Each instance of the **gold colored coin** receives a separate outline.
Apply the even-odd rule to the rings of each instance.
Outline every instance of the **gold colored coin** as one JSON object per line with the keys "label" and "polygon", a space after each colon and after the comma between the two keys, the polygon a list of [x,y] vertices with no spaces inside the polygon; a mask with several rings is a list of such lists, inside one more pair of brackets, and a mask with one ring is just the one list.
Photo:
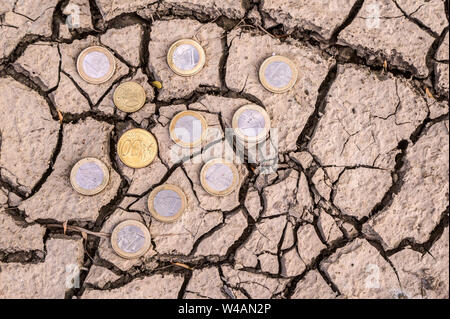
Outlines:
{"label": "gold colored coin", "polygon": [[117,254],[123,258],[130,259],[137,258],[143,255],[147,252],[150,247],[151,241],[151,237],[148,228],[142,223],[138,221],[134,220],[126,220],[117,225],[114,229],[111,235],[111,244],[113,249]]}
{"label": "gold colored coin", "polygon": [[99,46],[92,46],[83,50],[79,55],[77,61],[77,70],[81,78],[87,82],[93,84],[99,84],[103,83],[107,81],[111,78],[115,71],[115,60],[114,56],[110,51],[103,47]]}
{"label": "gold colored coin", "polygon": [[204,50],[201,45],[197,42],[191,39],[181,39],[172,44],[168,51],[167,58],[167,62],[172,71],[181,76],[190,76],[194,75],[200,71],[205,64],[206,59]]}
{"label": "gold colored coin", "polygon": [[263,62],[259,70],[259,78],[261,83],[265,88],[271,92],[276,93],[282,93],[286,92],[292,88],[295,84],[297,80],[298,74],[297,67],[293,61],[283,56],[276,55],[268,58]]}
{"label": "gold colored coin", "polygon": [[178,186],[169,184],[165,184],[157,187],[150,193],[147,204],[149,210],[153,217],[159,221],[168,223],[173,222],[180,218],[186,208],[186,204],[187,202],[186,197],[182,190]]}
{"label": "gold colored coin", "polygon": [[109,181],[109,171],[106,165],[101,161],[96,158],[91,157],[87,157],[77,162],[72,168],[70,176],[70,181],[73,188],[79,193],[85,195],[94,195],[99,193],[104,190],[107,185]]}
{"label": "gold colored coin", "polygon": [[250,105],[245,105],[240,108],[234,113],[232,121],[232,126],[235,133],[237,137],[241,140],[245,142],[252,143],[256,143],[260,142],[266,138],[269,132],[270,128],[270,118],[266,111],[261,107],[255,104],[248,104]]}
{"label": "gold colored coin", "polygon": [[113,95],[113,99],[114,103],[121,111],[129,113],[137,111],[145,104],[146,98],[146,94],[144,88],[139,84],[133,81],[129,81],[120,84],[115,90]]}
{"label": "gold colored coin", "polygon": [[232,163],[221,158],[217,158],[211,160],[204,164],[200,172],[200,179],[202,187],[211,195],[220,196],[225,196],[229,194],[235,190],[239,182],[239,174],[235,165]]}
{"label": "gold colored coin", "polygon": [[117,150],[120,160],[126,165],[132,168],[142,168],[148,166],[153,161],[157,154],[158,148],[156,139],[151,133],[143,129],[135,128],[127,131],[121,136],[118,142]]}
{"label": "gold colored coin", "polygon": [[187,110],[189,111],[183,111],[175,115],[172,119],[170,123],[169,130],[171,139],[177,144],[183,147],[193,147],[197,146],[202,143],[206,135],[207,131],[207,124],[206,120],[199,112],[193,111]]}

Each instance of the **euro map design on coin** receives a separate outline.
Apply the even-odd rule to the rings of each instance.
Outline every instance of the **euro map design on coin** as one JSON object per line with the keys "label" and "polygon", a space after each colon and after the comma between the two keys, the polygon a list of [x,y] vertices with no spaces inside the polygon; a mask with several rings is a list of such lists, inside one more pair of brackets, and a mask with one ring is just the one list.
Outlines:
{"label": "euro map design on coin", "polygon": [[76,172],[75,176],[75,180],[78,186],[84,189],[88,190],[92,190],[100,186],[103,182],[104,176],[102,168],[98,166],[95,162],[86,162],[80,166]]}
{"label": "euro map design on coin", "polygon": [[182,70],[187,71],[192,70],[199,63],[200,59],[200,55],[197,49],[193,46],[189,44],[180,44],[174,51],[172,56],[173,62],[176,66],[178,68]]}
{"label": "euro map design on coin", "polygon": [[103,52],[94,51],[86,54],[83,60],[82,66],[84,71],[88,76],[93,78],[98,79],[104,76],[108,73],[110,68],[110,64],[108,58]]}
{"label": "euro map design on coin", "polygon": [[141,229],[134,225],[128,225],[121,228],[117,234],[117,244],[119,248],[125,252],[130,253],[135,253],[139,251],[145,244],[145,236]]}
{"label": "euro map design on coin", "polygon": [[291,67],[286,63],[282,61],[276,61],[269,63],[264,72],[264,75],[268,83],[273,86],[278,88],[282,88],[288,85],[292,78],[293,73]]}
{"label": "euro map design on coin", "polygon": [[182,200],[178,194],[178,193],[172,190],[160,190],[155,197],[153,201],[153,206],[157,213],[163,216],[168,217],[172,216],[176,214],[180,211],[182,204]]}
{"label": "euro map design on coin", "polygon": [[218,192],[223,191],[227,189],[232,185],[234,177],[233,171],[227,165],[220,163],[216,163],[207,168],[205,174],[205,178],[209,186],[213,189]]}
{"label": "euro map design on coin", "polygon": [[189,115],[181,116],[177,121],[175,125],[175,133],[179,139],[186,143],[191,143],[197,141],[201,138],[203,130],[204,129],[200,120],[193,116]]}
{"label": "euro map design on coin", "polygon": [[238,119],[238,128],[244,135],[252,137],[259,136],[265,129],[266,124],[263,115],[259,112],[255,110],[249,110],[242,111]]}

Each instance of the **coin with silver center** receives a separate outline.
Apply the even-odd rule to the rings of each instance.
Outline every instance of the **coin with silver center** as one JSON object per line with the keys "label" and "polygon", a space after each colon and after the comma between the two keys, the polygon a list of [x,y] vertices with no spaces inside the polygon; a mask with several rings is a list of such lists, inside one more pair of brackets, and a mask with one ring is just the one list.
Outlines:
{"label": "coin with silver center", "polygon": [[174,117],[171,121],[169,128],[171,138],[174,142],[183,147],[193,147],[197,146],[201,143],[205,136],[207,128],[207,123],[205,119],[199,112],[191,111],[183,111],[174,116]]}
{"label": "coin with silver center", "polygon": [[139,221],[133,220],[127,220],[122,222],[114,228],[111,237],[111,244],[115,252],[121,257],[129,259],[133,258],[137,258],[145,254],[148,250],[150,246],[150,234],[147,227]]}
{"label": "coin with silver center", "polygon": [[79,55],[77,61],[77,70],[79,74],[86,82],[94,84],[99,84],[103,83],[107,81],[111,78],[114,73],[115,69],[115,62],[114,55],[109,51],[103,47],[99,46],[94,46],[84,49]]}
{"label": "coin with silver center", "polygon": [[268,64],[267,68],[265,70],[264,75],[266,79],[270,85],[278,88],[282,88],[288,85],[292,77],[292,71],[288,64],[284,62],[280,61],[276,61]]}
{"label": "coin with silver center", "polygon": [[184,71],[188,71],[193,69],[198,63],[200,59],[199,51],[193,46],[189,44],[182,44],[174,50],[172,58],[175,66]]}
{"label": "coin with silver center", "polygon": [[172,71],[179,75],[184,76],[190,76],[195,74],[199,72],[203,67],[205,63],[205,54],[204,50],[199,43],[191,39],[181,39],[172,44],[168,51],[167,58],[168,64]]}
{"label": "coin with silver center", "polygon": [[109,179],[109,171],[106,165],[102,162],[95,158],[89,157],[81,160],[76,163],[72,168],[70,178],[71,184],[74,189],[79,193],[85,195],[94,195],[99,193],[107,186]]}
{"label": "coin with silver center", "polygon": [[232,121],[232,126],[237,137],[241,140],[245,142],[256,143],[261,141],[265,139],[269,131],[270,127],[270,119],[267,113],[261,106],[253,104],[243,106],[234,113]]}
{"label": "coin with silver center", "polygon": [[260,68],[259,73],[259,77],[262,84],[266,89],[274,93],[283,93],[287,91],[293,87],[297,79],[298,74],[297,69],[294,63],[289,59],[285,57],[276,55],[268,58],[263,62]]}
{"label": "coin with silver center", "polygon": [[239,176],[238,172],[236,168],[232,163],[220,158],[216,158],[209,161],[202,167],[200,174],[200,179],[202,187],[211,195],[224,196],[229,194],[235,190],[239,181]]}
{"label": "coin with silver center", "polygon": [[148,208],[154,218],[162,222],[173,222],[180,218],[186,208],[186,197],[182,190],[178,186],[170,184],[164,184],[155,188],[150,194],[148,198]]}

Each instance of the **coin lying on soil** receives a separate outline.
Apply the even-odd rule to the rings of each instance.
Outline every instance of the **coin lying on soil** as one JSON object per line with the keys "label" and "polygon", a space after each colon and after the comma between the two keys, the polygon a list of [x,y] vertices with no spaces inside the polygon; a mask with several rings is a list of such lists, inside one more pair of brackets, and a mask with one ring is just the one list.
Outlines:
{"label": "coin lying on soil", "polygon": [[232,126],[235,133],[238,138],[242,141],[250,143],[256,143],[260,142],[266,138],[269,132],[270,128],[270,120],[269,116],[265,110],[261,107],[255,104],[248,104],[250,105],[245,105],[240,108],[234,113],[232,121]]}
{"label": "coin lying on soil", "polygon": [[153,217],[158,220],[162,222],[173,222],[180,218],[186,208],[186,197],[182,190],[178,186],[169,184],[164,184],[155,188],[150,194],[148,198],[148,208]]}
{"label": "coin lying on soil", "polygon": [[274,93],[283,93],[289,90],[293,87],[296,82],[298,76],[298,72],[296,66],[293,61],[283,56],[276,55],[268,58],[263,62],[260,68],[259,73],[259,77],[260,81],[265,88],[270,91]]}
{"label": "coin lying on soil", "polygon": [[115,89],[113,96],[114,105],[122,111],[129,113],[138,111],[145,104],[146,98],[146,94],[144,88],[138,83],[131,81],[120,83],[120,85]]}
{"label": "coin lying on soil", "polygon": [[70,176],[70,181],[73,188],[79,193],[85,195],[94,195],[100,193],[107,185],[109,181],[109,171],[106,165],[101,161],[96,158],[91,157],[87,157],[82,159],[75,164],[72,168]]}
{"label": "coin lying on soil", "polygon": [[135,128],[127,131],[120,137],[117,146],[118,155],[121,161],[126,165],[132,168],[142,168],[148,166],[156,157],[158,149],[157,142],[154,136],[149,132],[143,129]]}
{"label": "coin lying on soil", "polygon": [[103,83],[107,81],[111,78],[115,71],[115,60],[114,56],[110,51],[105,48],[101,46],[92,46],[83,50],[79,55],[77,61],[77,70],[81,78],[87,82],[93,84],[99,84]]}
{"label": "coin lying on soil", "polygon": [[200,71],[205,64],[205,54],[204,50],[200,44],[194,40],[190,39],[181,39],[172,44],[168,51],[167,56],[167,62],[172,71],[181,76],[190,76],[194,75]]}
{"label": "coin lying on soil", "polygon": [[169,126],[170,136],[173,141],[177,144],[183,147],[194,147],[200,145],[204,139],[207,131],[207,123],[205,119],[199,112],[193,111],[187,110],[189,111],[183,111],[175,115],[171,121]]}
{"label": "coin lying on soil", "polygon": [[224,196],[229,194],[235,190],[239,182],[239,174],[236,167],[233,163],[220,158],[216,158],[211,160],[204,164],[200,172],[200,181],[202,186],[209,194],[219,196]]}
{"label": "coin lying on soil", "polygon": [[151,237],[148,228],[144,224],[138,221],[134,220],[126,220],[117,225],[114,229],[111,235],[111,243],[112,247],[117,254],[122,257],[128,259],[137,258],[143,255],[147,252],[150,247],[151,241],[150,242]]}

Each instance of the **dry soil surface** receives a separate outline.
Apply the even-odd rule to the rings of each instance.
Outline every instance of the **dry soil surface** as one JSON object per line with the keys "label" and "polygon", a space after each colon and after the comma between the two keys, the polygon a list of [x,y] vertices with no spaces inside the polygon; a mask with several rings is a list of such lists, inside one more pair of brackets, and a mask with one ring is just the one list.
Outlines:
{"label": "dry soil surface", "polygon": [[[0,19],[0,298],[449,298],[449,108],[449,22],[448,1],[367,0],[309,1],[263,0],[144,0],[122,1],[98,0],[1,0]],[[168,125],[174,114],[182,110],[198,110],[219,133],[202,148],[231,147],[223,136],[236,108],[252,102],[266,109],[278,134],[278,170],[268,175],[259,164],[239,163],[239,188],[226,197],[215,198],[204,191],[199,181],[200,162],[172,160]],[[154,133],[160,148],[156,161],[144,169],[132,169],[122,165],[116,153],[117,139],[125,130],[138,126]],[[109,234],[117,223],[130,218],[145,222],[152,236],[151,249],[140,259],[125,260],[114,253],[108,239],[97,234]],[[145,205],[149,192],[162,183],[178,184],[187,195],[187,212],[174,224],[164,224],[152,219]],[[104,191],[94,197],[81,196],[72,189],[69,180],[71,166],[86,155],[101,158],[110,169],[110,182]],[[117,72],[103,85],[85,83],[76,71],[75,61],[82,49],[94,44],[105,46],[115,54]],[[297,83],[288,93],[276,95],[265,90],[258,80],[258,69],[263,60],[274,53],[287,56],[296,63],[299,73]],[[165,59],[169,44],[181,38],[195,38],[206,50],[206,65],[200,73],[187,79],[170,71]],[[147,103],[137,113],[127,114],[116,109],[111,98],[115,88],[122,82],[131,80],[141,83],[147,92]],[[154,80],[162,83],[162,89],[151,85]]]}

